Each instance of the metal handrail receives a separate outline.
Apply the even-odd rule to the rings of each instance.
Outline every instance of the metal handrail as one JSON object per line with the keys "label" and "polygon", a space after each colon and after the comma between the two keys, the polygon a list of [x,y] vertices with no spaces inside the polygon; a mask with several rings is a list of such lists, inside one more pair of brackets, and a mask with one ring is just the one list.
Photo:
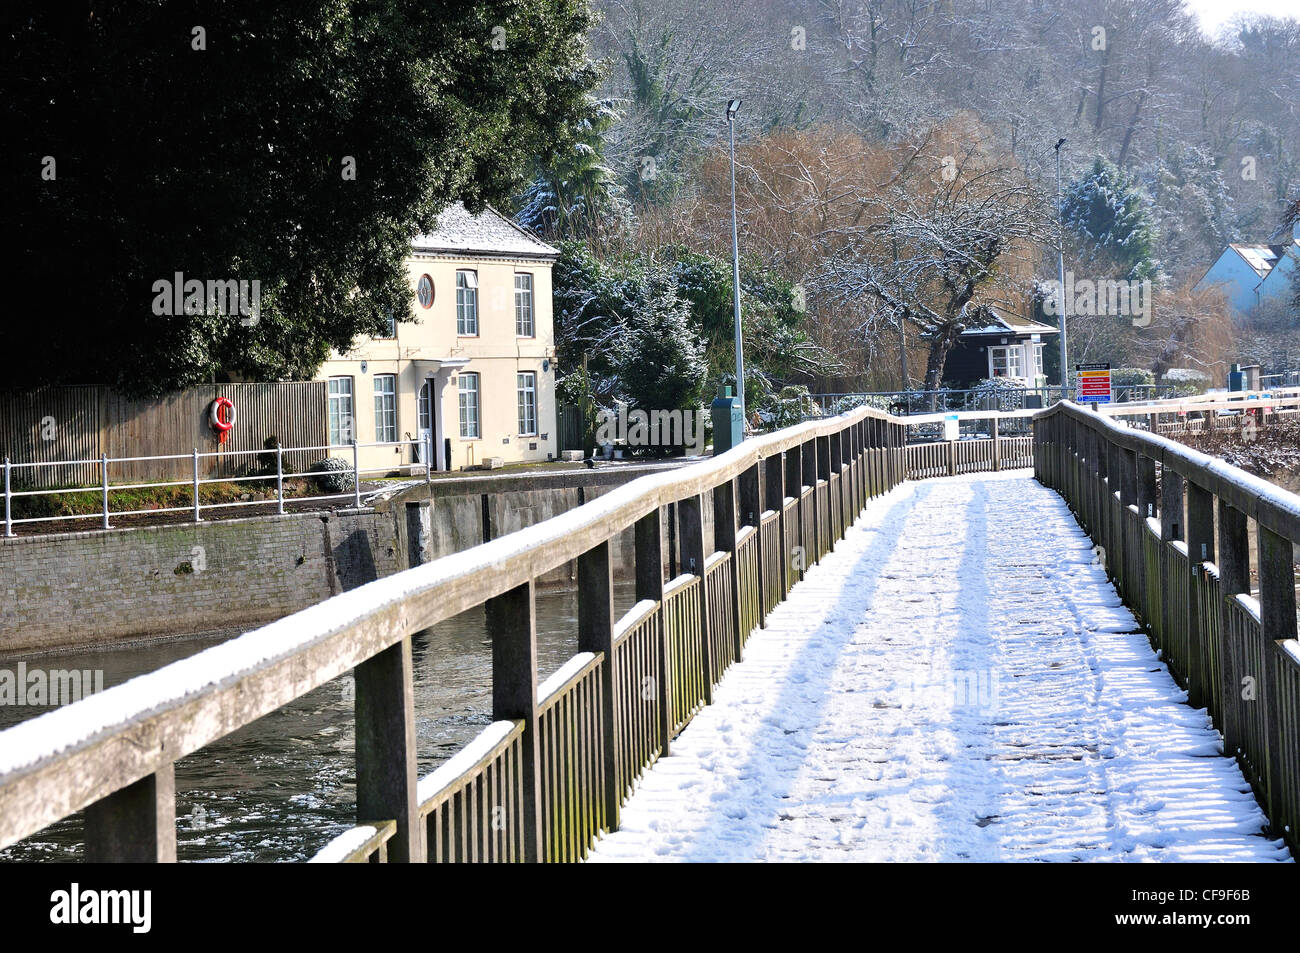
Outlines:
{"label": "metal handrail", "polygon": [[[421,444],[427,454],[426,461],[382,467],[361,467],[359,453],[360,449],[388,447],[405,448],[420,443],[409,439],[393,441],[357,442],[296,447],[279,447],[239,451],[201,452],[196,448],[187,454],[110,457],[106,455],[92,459],[14,462],[5,456],[3,463],[4,536],[16,537],[15,526],[24,524],[51,523],[88,519],[99,520],[103,529],[111,529],[111,517],[186,512],[191,512],[195,523],[202,522],[202,511],[245,506],[276,506],[278,513],[283,514],[286,500],[284,483],[285,479],[313,479],[336,473],[352,472],[353,489],[339,493],[290,498],[290,502],[315,502],[352,496],[356,507],[362,506],[360,484],[363,475],[407,470],[413,477],[418,469],[423,469],[427,480],[435,453],[432,435]],[[92,492],[101,494],[101,507],[95,512],[33,517],[13,516],[14,500],[23,497],[56,496]],[[95,485],[41,489],[14,489],[14,471],[67,466],[97,467],[102,477]],[[109,480],[109,469],[112,465],[192,459],[192,477],[185,480],[114,483]],[[144,510],[114,510],[110,505],[110,493],[134,490],[179,487],[191,486],[191,503],[186,506],[157,507]],[[274,474],[207,477],[200,476],[201,463],[206,460],[228,460],[233,457],[261,456],[274,453],[277,468]],[[269,484],[274,480],[275,496],[270,498],[203,504],[201,497],[202,485],[260,482]],[[285,453],[351,451],[352,465],[350,471],[284,471]]]}

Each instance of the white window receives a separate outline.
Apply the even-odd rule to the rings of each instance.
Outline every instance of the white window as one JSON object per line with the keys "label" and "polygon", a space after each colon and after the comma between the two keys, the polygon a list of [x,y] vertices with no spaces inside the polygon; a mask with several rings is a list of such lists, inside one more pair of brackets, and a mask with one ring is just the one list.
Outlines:
{"label": "white window", "polygon": [[1010,346],[1006,347],[989,347],[991,377],[1010,377],[1021,378],[1025,377],[1023,362],[1023,349],[1019,346]]}
{"label": "white window", "polygon": [[479,374],[472,373],[461,373],[458,378],[458,389],[460,436],[464,439],[480,439]]}
{"label": "white window", "polygon": [[1044,376],[1044,345],[1040,344],[1033,345],[1035,357],[1035,376]]}
{"label": "white window", "polygon": [[533,275],[528,273],[519,273],[514,276],[515,288],[515,301],[516,335],[520,337],[535,337],[535,328],[533,302]]}
{"label": "white window", "polygon": [[386,330],[382,337],[389,339],[393,339],[397,337],[396,326],[396,320],[394,314],[389,312],[386,317]]}
{"label": "white window", "polygon": [[456,272],[457,334],[463,336],[478,336],[478,291],[477,272],[468,270]]}
{"label": "white window", "polygon": [[536,392],[536,374],[531,372],[517,373],[518,411],[518,435],[525,436],[535,435],[537,431]]}
{"label": "white window", "polygon": [[391,374],[382,374],[374,376],[375,433],[377,442],[391,442],[397,440],[396,399],[396,376]]}
{"label": "white window", "polygon": [[351,377],[331,377],[328,381],[328,410],[329,444],[340,445],[352,442],[355,436],[353,426],[353,390]]}

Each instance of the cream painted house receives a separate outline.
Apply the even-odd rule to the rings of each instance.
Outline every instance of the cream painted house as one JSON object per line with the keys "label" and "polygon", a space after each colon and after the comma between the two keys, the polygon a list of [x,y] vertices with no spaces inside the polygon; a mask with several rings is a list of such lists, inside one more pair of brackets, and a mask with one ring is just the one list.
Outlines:
{"label": "cream painted house", "polygon": [[[441,213],[434,233],[414,238],[407,268],[416,323],[393,323],[391,336],[359,339],[346,354],[332,354],[315,379],[328,381],[329,443],[348,444],[354,420],[362,470],[386,470],[427,460],[430,446],[436,470],[464,469],[496,456],[506,463],[545,461],[557,456],[551,267],[559,252],[490,208],[475,217],[458,203]],[[377,442],[392,446],[366,447]]]}

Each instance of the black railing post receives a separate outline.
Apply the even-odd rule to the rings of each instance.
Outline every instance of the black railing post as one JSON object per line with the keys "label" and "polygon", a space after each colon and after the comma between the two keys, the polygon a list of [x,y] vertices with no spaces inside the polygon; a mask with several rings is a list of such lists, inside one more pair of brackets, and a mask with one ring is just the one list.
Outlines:
{"label": "black railing post", "polygon": [[411,637],[406,637],[355,667],[355,744],[357,819],[359,824],[388,819],[396,820],[396,834],[387,844],[388,860],[394,863],[425,862],[425,833],[418,817],[416,736],[414,709],[414,679]]}
{"label": "black railing post", "polygon": [[671,705],[673,677],[667,615],[663,604],[664,596],[663,509],[657,508],[636,522],[634,531],[635,545],[635,583],[637,601],[650,600],[658,603],[656,643],[659,669],[659,681],[654,687],[659,716],[658,721],[662,756],[669,755],[671,730],[673,726]]}
{"label": "black railing post", "polygon": [[1218,505],[1219,555],[1219,589],[1218,610],[1220,657],[1220,683],[1210,688],[1220,695],[1217,717],[1224,739],[1225,751],[1230,754],[1238,753],[1239,728],[1237,703],[1239,696],[1238,678],[1233,651],[1236,647],[1231,637],[1230,603],[1238,593],[1250,594],[1250,565],[1247,515],[1220,498]]}
{"label": "black railing post", "polygon": [[740,593],[740,579],[741,567],[736,545],[737,526],[737,497],[734,480],[728,480],[713,488],[713,499],[714,551],[725,552],[730,555],[731,566],[729,592],[725,594],[731,605],[731,633],[721,632],[716,634],[717,639],[731,639],[734,660],[740,661],[744,640],[748,633],[742,631]]}
{"label": "black railing post", "polygon": [[1207,674],[1204,663],[1205,622],[1198,592],[1197,579],[1201,572],[1201,563],[1215,561],[1214,516],[1214,495],[1209,491],[1188,480],[1186,487],[1187,507],[1187,537],[1189,570],[1188,587],[1188,658],[1187,663],[1189,703],[1196,707],[1204,707]]}
{"label": "black railing post", "polygon": [[524,720],[524,729],[521,738],[520,774],[523,793],[521,811],[523,830],[518,833],[523,862],[540,862],[543,858],[540,784],[537,679],[537,653],[534,584],[530,581],[487,601],[485,608],[488,634],[491,640],[493,672],[492,681],[494,720]]}
{"label": "black railing post", "polygon": [[[1258,548],[1261,630],[1265,671],[1261,673],[1257,704],[1262,705],[1264,740],[1268,754],[1266,812],[1280,830],[1283,807],[1283,775],[1285,731],[1279,696],[1278,655],[1283,649],[1279,642],[1297,639],[1297,611],[1294,571],[1294,549],[1292,541],[1258,525]],[[1292,843],[1297,839],[1294,828],[1289,832]]]}
{"label": "black railing post", "polygon": [[756,623],[761,627],[765,624],[767,580],[771,568],[766,565],[762,532],[762,521],[764,493],[763,488],[766,478],[764,460],[759,460],[741,474],[738,480],[739,496],[739,515],[741,524],[753,527],[755,538],[754,544],[756,552],[756,584],[759,595]]}
{"label": "black railing post", "polygon": [[[785,491],[784,484],[786,465],[784,455],[774,455],[763,460],[767,472],[764,487],[766,509],[776,512],[778,516],[774,526],[778,535],[777,552],[784,553],[786,534],[786,516],[784,507]],[[788,579],[790,568],[789,553],[765,571],[775,574],[779,580],[783,600],[789,588]]]}
{"label": "black railing post", "polygon": [[605,798],[604,809],[606,828],[611,831],[618,830],[620,807],[623,793],[618,786],[620,775],[615,696],[618,684],[613,640],[615,619],[614,615],[612,569],[608,539],[580,555],[577,562],[578,604],[578,652],[604,653],[604,660],[600,670],[601,698],[601,717],[604,729],[602,740],[602,769],[605,776],[604,792]]}
{"label": "black railing post", "polygon": [[86,863],[174,863],[176,858],[175,801],[174,765],[169,765],[89,805],[85,811]]}
{"label": "black railing post", "polygon": [[697,495],[678,500],[679,541],[682,572],[699,576],[699,619],[703,654],[704,700],[706,704],[712,704],[715,678],[713,655],[713,641],[721,635],[712,631],[707,595],[706,574],[706,555],[704,543],[703,512],[702,498]]}

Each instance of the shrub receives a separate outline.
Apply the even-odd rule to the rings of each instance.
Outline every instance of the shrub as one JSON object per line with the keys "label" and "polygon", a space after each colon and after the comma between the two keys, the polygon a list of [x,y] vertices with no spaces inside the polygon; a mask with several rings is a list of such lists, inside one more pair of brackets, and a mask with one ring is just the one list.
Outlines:
{"label": "shrub", "polygon": [[321,492],[332,493],[343,493],[355,489],[355,482],[351,463],[336,457],[330,457],[313,464],[310,468],[310,472],[322,475],[313,478],[317,487]]}
{"label": "shrub", "polygon": [[1024,405],[1025,386],[1005,378],[993,378],[978,381],[971,389],[971,397],[974,404],[978,409],[1003,411],[1020,410]]}
{"label": "shrub", "polygon": [[1112,387],[1143,385],[1155,385],[1155,374],[1151,371],[1140,368],[1125,367],[1112,369],[1111,374]]}

